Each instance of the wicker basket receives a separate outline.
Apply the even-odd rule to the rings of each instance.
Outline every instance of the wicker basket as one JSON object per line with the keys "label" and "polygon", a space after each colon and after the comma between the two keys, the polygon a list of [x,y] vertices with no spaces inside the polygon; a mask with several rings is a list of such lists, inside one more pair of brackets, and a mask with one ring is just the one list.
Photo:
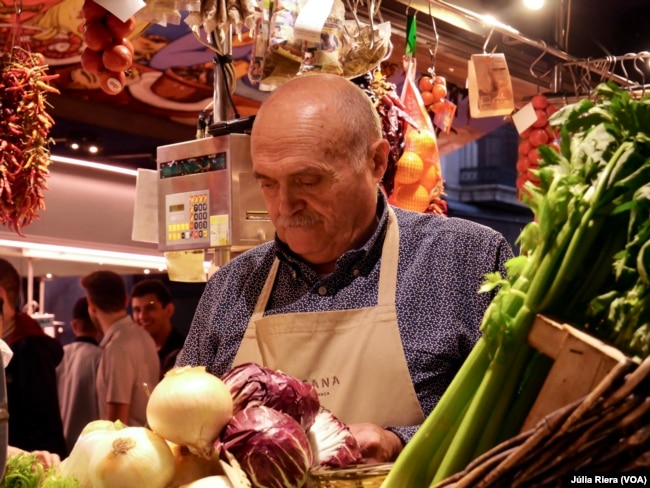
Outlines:
{"label": "wicker basket", "polygon": [[309,488],[379,488],[386,477],[393,463],[384,463],[386,464],[362,465],[356,465],[344,468],[332,468],[322,467],[311,469],[308,485]]}

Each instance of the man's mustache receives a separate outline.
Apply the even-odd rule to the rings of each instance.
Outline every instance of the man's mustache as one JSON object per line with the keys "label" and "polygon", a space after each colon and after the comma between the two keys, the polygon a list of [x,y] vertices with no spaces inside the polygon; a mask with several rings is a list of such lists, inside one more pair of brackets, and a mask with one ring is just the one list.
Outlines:
{"label": "man's mustache", "polygon": [[308,227],[322,222],[321,216],[314,214],[300,214],[300,215],[288,217],[284,216],[280,216],[276,219],[276,223],[278,226],[287,228],[294,227]]}

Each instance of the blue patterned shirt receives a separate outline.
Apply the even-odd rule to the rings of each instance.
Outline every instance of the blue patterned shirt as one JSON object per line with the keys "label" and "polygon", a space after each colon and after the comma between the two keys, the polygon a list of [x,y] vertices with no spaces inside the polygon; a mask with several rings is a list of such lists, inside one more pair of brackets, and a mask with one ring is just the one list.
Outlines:
{"label": "blue patterned shirt", "polygon": [[[485,226],[466,220],[412,212],[394,208],[400,235],[396,304],[398,325],[409,370],[424,416],[429,414],[449,384],[480,335],[479,326],[492,295],[477,292],[486,274],[497,270],[505,275],[504,262],[513,255],[510,246],[501,234]],[[177,359],[177,365],[202,365],[213,374],[222,375],[230,368],[274,259],[279,258],[280,266],[265,315],[350,309],[377,305],[378,281],[382,248],[388,220],[387,201],[380,192],[378,208],[380,222],[374,234],[362,248],[346,252],[337,261],[335,271],[326,277],[321,277],[277,239],[247,251],[226,264],[210,278],[197,307],[183,350]],[[411,438],[419,426],[392,428],[405,443]],[[323,295],[322,286],[328,291]]]}

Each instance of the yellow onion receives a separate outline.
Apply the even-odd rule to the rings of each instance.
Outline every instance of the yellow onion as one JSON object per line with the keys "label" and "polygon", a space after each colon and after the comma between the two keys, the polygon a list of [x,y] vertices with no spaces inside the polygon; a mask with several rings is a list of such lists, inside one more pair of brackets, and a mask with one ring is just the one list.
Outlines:
{"label": "yellow onion", "polygon": [[194,367],[187,366],[170,369],[151,392],[146,411],[147,421],[152,430],[165,439],[179,445],[187,446],[192,452],[209,458],[214,450],[214,442],[233,415],[233,401],[229,389],[219,377],[207,372],[203,366]]}
{"label": "yellow onion", "polygon": [[112,442],[108,443],[102,442],[91,456],[89,470],[90,479],[93,488],[167,488],[174,475],[175,466],[172,453],[166,441],[161,437],[145,427],[126,427],[113,433]]}
{"label": "yellow onion", "polygon": [[203,457],[191,452],[186,446],[181,446],[168,441],[171,450],[174,458],[175,470],[175,474],[173,479],[169,486],[173,488],[188,484],[199,479],[224,474],[219,457],[218,451],[214,450],[213,455],[209,458]]}

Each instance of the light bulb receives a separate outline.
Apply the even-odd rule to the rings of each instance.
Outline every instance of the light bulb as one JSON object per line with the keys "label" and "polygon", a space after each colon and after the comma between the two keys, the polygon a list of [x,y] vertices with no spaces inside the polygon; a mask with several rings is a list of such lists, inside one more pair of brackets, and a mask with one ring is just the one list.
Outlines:
{"label": "light bulb", "polygon": [[532,10],[537,10],[541,9],[544,5],[545,1],[543,0],[523,0],[523,2],[524,6]]}

